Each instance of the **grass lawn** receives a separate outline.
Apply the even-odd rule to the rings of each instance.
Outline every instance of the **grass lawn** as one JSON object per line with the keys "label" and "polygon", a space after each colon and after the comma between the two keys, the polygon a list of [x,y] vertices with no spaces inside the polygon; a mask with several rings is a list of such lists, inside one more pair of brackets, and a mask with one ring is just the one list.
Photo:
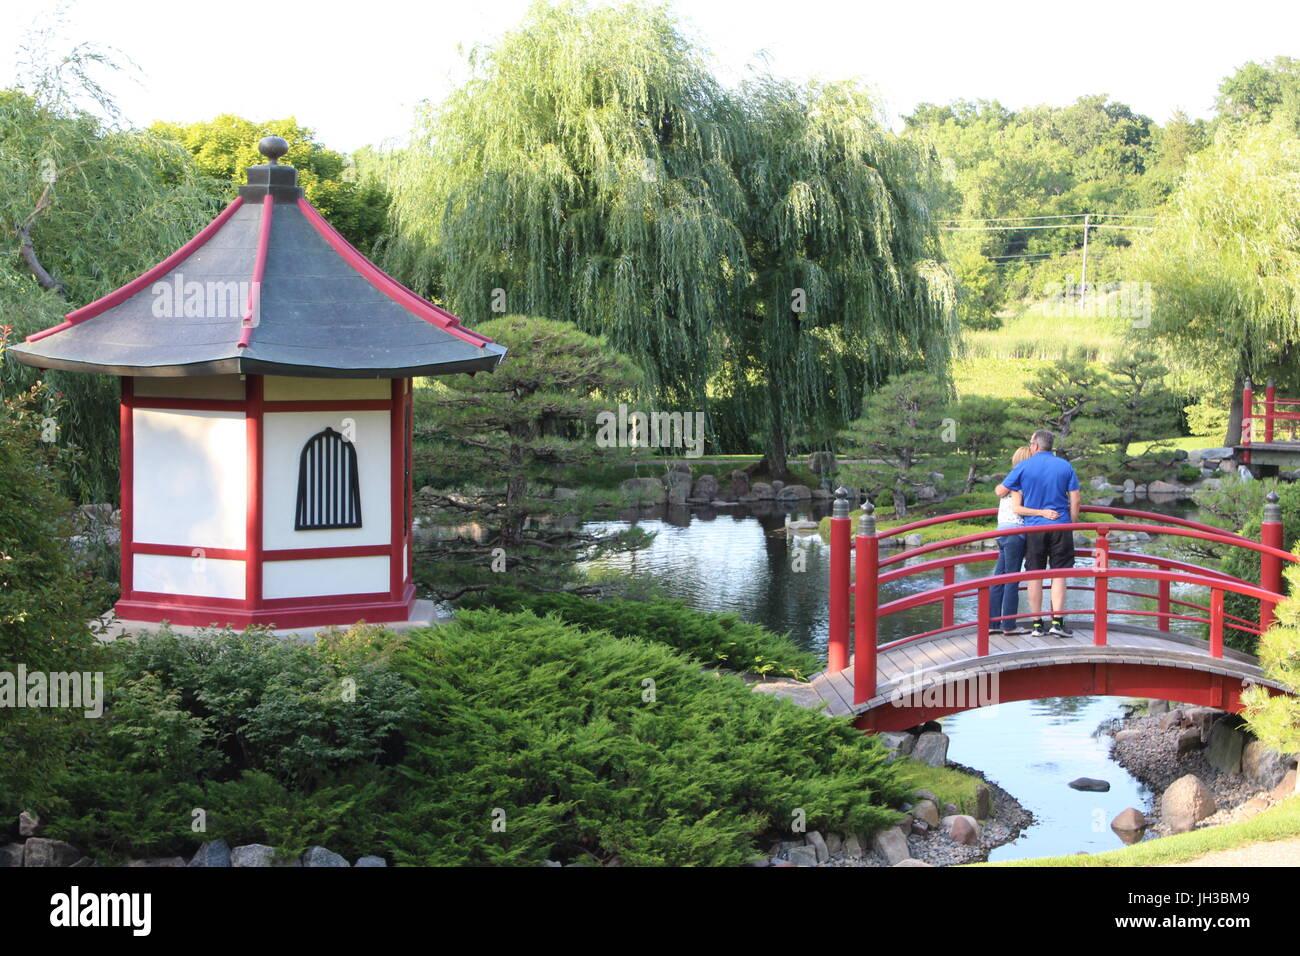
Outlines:
{"label": "grass lawn", "polygon": [[[1223,434],[1203,435],[1179,436],[1164,440],[1173,448],[1188,450],[1222,447]],[[1144,453],[1157,442],[1135,442],[1129,446],[1129,453],[1135,455]]]}
{"label": "grass lawn", "polygon": [[1243,822],[1212,827],[1177,835],[1165,837],[1103,853],[1088,855],[1038,858],[972,865],[985,866],[1037,867],[1043,866],[1080,867],[1157,866],[1184,862],[1211,852],[1236,848],[1256,843],[1300,836],[1300,797],[1293,797]]}
{"label": "grass lawn", "polygon": [[927,789],[937,796],[942,803],[951,803],[959,807],[962,813],[973,815],[976,808],[976,789],[985,782],[979,778],[948,767],[931,767],[917,762],[908,757],[904,757],[894,762],[899,768],[902,779],[914,789]]}

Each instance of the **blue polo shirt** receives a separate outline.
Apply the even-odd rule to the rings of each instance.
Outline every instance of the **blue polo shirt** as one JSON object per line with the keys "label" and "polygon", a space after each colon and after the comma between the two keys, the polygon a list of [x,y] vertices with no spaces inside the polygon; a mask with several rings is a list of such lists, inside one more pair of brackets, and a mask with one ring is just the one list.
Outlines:
{"label": "blue polo shirt", "polygon": [[1069,523],[1069,492],[1080,488],[1079,480],[1071,464],[1048,450],[1038,452],[1014,467],[1002,483],[1008,489],[1021,492],[1023,506],[1028,508],[1057,510],[1059,517],[1055,522],[1041,516],[1024,516],[1025,525],[1039,525],[1055,523]]}

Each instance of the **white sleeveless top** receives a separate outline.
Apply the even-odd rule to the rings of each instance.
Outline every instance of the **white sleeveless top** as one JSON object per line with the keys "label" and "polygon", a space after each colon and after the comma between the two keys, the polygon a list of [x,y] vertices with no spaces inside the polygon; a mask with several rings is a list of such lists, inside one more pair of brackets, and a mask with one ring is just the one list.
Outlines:
{"label": "white sleeveless top", "polygon": [[1013,509],[1012,494],[1008,494],[1000,499],[998,508],[997,523],[998,529],[1021,526],[1024,522],[1022,517],[1016,514]]}

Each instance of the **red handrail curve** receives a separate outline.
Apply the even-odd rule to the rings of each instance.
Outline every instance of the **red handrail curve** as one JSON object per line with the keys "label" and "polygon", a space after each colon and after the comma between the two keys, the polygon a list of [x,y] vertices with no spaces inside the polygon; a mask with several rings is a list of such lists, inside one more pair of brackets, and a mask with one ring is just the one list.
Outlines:
{"label": "red handrail curve", "polygon": [[[1189,519],[1131,509],[1106,506],[1085,506],[1080,508],[1080,513],[1097,513],[1153,519],[1157,523],[1184,527],[1219,535],[1224,535],[1244,540],[1250,540],[1239,534]],[[998,508],[988,508],[931,517],[880,531],[876,536],[882,538],[895,537],[922,528],[975,518],[985,518],[997,516]]]}
{"label": "red handrail curve", "polygon": [[[943,611],[942,627],[886,644],[886,649],[968,625],[955,624],[954,602],[958,596],[978,598],[977,657],[989,655],[990,591],[993,586],[1061,578],[1093,580],[1094,586],[1066,585],[1067,589],[1093,592],[1094,608],[1064,611],[1094,618],[1094,643],[1105,645],[1109,616],[1158,617],[1162,631],[1174,620],[1210,624],[1209,652],[1212,657],[1222,657],[1224,628],[1259,635],[1272,621],[1272,610],[1281,596],[1281,566],[1300,558],[1280,547],[1283,540],[1281,524],[1276,518],[1264,521],[1260,541],[1195,521],[1131,509],[1093,506],[1080,511],[1141,519],[1146,523],[1106,521],[1057,523],[988,530],[921,545],[881,559],[880,540],[934,525],[995,516],[998,509],[983,509],[933,517],[878,532],[866,517],[871,533],[849,534],[851,523],[842,491],[831,525],[831,627],[828,670],[848,668],[849,604],[852,597],[854,644],[854,702],[859,705],[876,694],[877,625],[880,618],[922,606],[941,604]],[[936,557],[917,562],[917,557],[1014,535],[1040,534],[1049,531],[1096,532],[1096,548],[1079,548],[1077,553],[1095,558],[1094,566],[1005,573],[955,581],[954,571],[958,565],[988,562],[998,555],[990,551]],[[1112,532],[1131,532],[1189,538],[1254,551],[1260,555],[1261,579],[1259,586],[1221,571],[1162,556],[1110,551],[1108,538]],[[1158,610],[1110,610],[1108,602],[1112,578],[1155,581],[1159,586],[1157,594],[1118,589],[1113,593],[1157,600]],[[942,569],[943,585],[879,604],[878,585]],[[1260,601],[1259,629],[1241,617],[1224,612],[1224,593],[1240,594]],[[1172,584],[1207,588],[1211,598],[1208,606],[1171,598]],[[871,581],[871,587],[859,587],[850,577],[850,552],[856,552],[858,582]],[[1208,615],[1177,613],[1174,605]],[[889,565],[903,565],[880,573]]]}

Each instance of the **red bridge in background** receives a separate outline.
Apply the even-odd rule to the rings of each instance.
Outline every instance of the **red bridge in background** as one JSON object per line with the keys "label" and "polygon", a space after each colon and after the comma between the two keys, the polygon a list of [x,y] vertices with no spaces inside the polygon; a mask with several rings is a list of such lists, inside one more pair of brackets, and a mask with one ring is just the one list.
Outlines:
{"label": "red bridge in background", "polygon": [[[1281,590],[1283,564],[1298,559],[1283,549],[1282,523],[1276,494],[1270,492],[1259,541],[1186,519],[1125,508],[1083,507],[1082,513],[1116,519],[988,531],[925,544],[881,558],[880,540],[947,523],[983,519],[995,523],[997,510],[992,508],[920,520],[878,533],[872,505],[865,506],[856,536],[852,533],[846,489],[839,489],[831,522],[830,625],[827,669],[812,678],[813,687],[832,715],[855,716],[855,725],[864,730],[901,730],[940,716],[992,703],[1058,696],[1113,695],[1166,699],[1239,711],[1241,690],[1255,683],[1283,692],[1285,688],[1266,679],[1253,656],[1224,647],[1224,628],[1257,635],[1268,627]],[[1060,570],[1029,571],[956,580],[957,566],[996,562],[997,550],[950,551],[1008,535],[1041,533],[1050,527],[1095,534],[1094,547],[1076,549],[1077,558],[1092,557],[1093,564],[1065,570],[1069,591],[1092,593],[1092,607],[1065,611],[1074,634],[1069,638],[990,634],[990,587],[1063,576]],[[1120,531],[1182,537],[1259,553],[1262,577],[1258,583],[1171,558],[1112,550],[1109,535]],[[877,646],[878,625],[887,616],[929,605],[936,609],[937,628]],[[931,572],[941,572],[943,585],[880,604],[880,586]],[[1255,622],[1224,612],[1224,596],[1230,592],[1258,600],[1259,616]],[[1206,606],[1171,596],[1174,583],[1208,589]],[[1209,641],[1171,631],[1172,620],[1209,624]],[[1155,605],[1149,609],[1111,609],[1111,594],[1145,598]],[[977,620],[955,621],[957,598],[976,596]],[[1155,594],[1114,585],[1154,580]]]}

